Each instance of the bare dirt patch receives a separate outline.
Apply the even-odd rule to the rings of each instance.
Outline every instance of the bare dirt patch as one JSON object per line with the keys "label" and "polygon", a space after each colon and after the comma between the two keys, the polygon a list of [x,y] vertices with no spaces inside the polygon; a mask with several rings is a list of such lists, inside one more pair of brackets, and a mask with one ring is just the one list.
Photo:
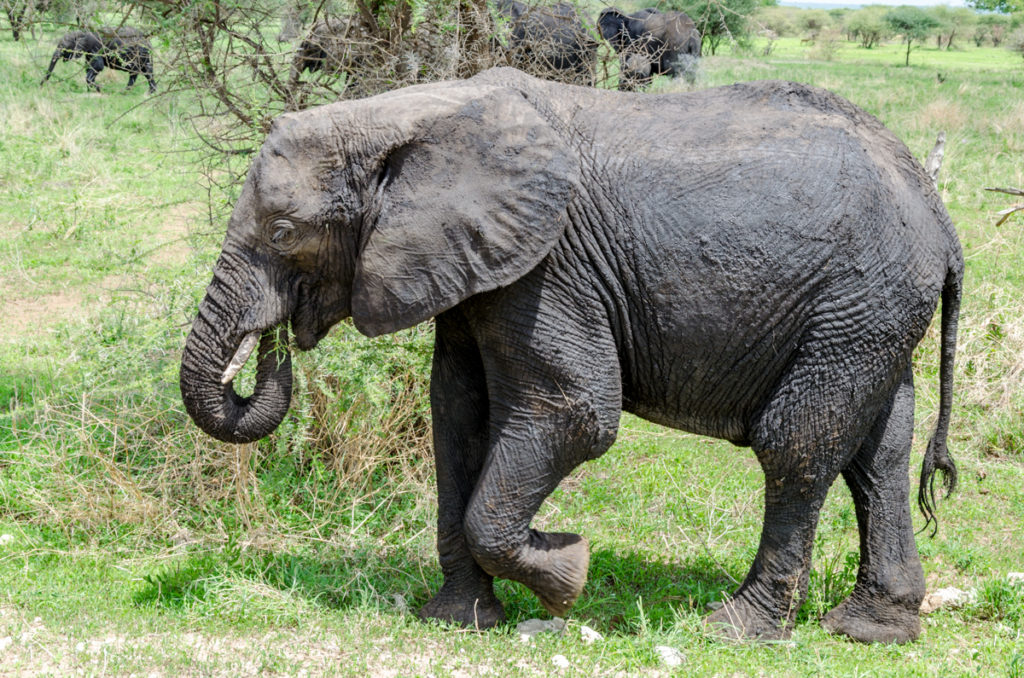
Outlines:
{"label": "bare dirt patch", "polygon": [[[4,299],[6,322],[0,325],[0,341],[17,343],[51,330],[59,323],[71,319],[87,317],[109,302],[113,294],[133,285],[130,276],[114,275],[74,288],[68,288],[55,293],[31,294],[31,285],[25,285],[25,280],[17,277],[0,278],[0,298]],[[153,246],[142,255],[141,269],[145,270],[149,266],[171,267],[184,265],[191,254],[188,238],[190,226],[203,209],[201,204],[188,202],[173,206],[160,222],[159,230],[152,238]]]}

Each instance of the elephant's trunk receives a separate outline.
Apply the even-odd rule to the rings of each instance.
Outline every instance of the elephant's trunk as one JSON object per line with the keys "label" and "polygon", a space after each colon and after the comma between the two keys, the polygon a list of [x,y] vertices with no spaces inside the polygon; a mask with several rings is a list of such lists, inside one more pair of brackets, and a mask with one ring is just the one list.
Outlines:
{"label": "elephant's trunk", "polygon": [[268,435],[281,423],[290,405],[292,378],[290,356],[287,346],[287,329],[281,325],[263,331],[259,343],[256,383],[252,396],[240,397],[233,388],[233,378],[254,348],[257,333],[241,336],[226,335],[223,329],[225,324],[216,311],[221,307],[210,293],[200,306],[198,315],[188,336],[182,358],[180,374],[180,388],[186,409],[193,420],[204,432],[222,441],[233,443],[247,443]]}

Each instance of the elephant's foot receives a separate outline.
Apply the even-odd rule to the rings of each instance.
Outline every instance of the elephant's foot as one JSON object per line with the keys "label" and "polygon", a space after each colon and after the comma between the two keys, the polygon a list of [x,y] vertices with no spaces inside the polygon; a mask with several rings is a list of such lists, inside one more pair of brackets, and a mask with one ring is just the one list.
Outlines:
{"label": "elephant's foot", "polygon": [[791,625],[784,619],[768,615],[760,608],[739,597],[734,597],[705,620],[705,625],[713,636],[721,640],[733,641],[756,640],[762,641],[785,640],[791,636]]}
{"label": "elephant's foot", "polygon": [[587,578],[589,562],[589,543],[583,536],[569,533],[536,533],[541,536],[543,545],[532,549],[535,556],[539,561],[535,576],[528,581],[523,582],[534,592],[545,609],[554,616],[563,616],[574,603],[582,592]]}
{"label": "elephant's foot", "polygon": [[424,620],[434,620],[454,623],[471,629],[480,630],[491,628],[505,621],[505,613],[502,605],[488,585],[487,591],[479,591],[475,593],[468,593],[456,586],[445,583],[437,594],[426,603],[419,611],[420,618]]}
{"label": "elephant's foot", "polygon": [[904,643],[912,641],[919,636],[921,629],[918,609],[910,610],[903,606],[889,602],[876,602],[868,601],[854,594],[829,612],[822,620],[822,625],[829,633],[846,636],[861,642]]}

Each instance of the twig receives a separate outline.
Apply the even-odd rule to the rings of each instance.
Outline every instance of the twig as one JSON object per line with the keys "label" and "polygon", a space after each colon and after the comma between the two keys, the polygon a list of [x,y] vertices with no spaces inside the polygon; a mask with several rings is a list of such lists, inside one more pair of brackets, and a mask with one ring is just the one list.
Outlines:
{"label": "twig", "polygon": [[[999,226],[1009,219],[1010,216],[1017,212],[1024,211],[1024,204],[1018,204],[1012,206],[997,213],[1001,218],[996,222],[996,226]],[[1018,196],[1024,196],[1024,190],[1015,188],[986,187],[985,190],[993,192],[998,192]]]}

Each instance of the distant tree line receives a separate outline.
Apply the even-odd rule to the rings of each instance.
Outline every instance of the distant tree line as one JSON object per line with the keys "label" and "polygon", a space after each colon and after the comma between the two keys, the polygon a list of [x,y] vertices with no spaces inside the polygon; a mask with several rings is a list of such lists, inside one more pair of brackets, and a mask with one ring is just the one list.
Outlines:
{"label": "distant tree line", "polygon": [[783,37],[795,37],[809,43],[841,37],[869,50],[884,42],[897,39],[907,45],[907,62],[912,47],[933,40],[936,48],[950,50],[969,45],[980,46],[1006,46],[1024,54],[1024,0],[973,0],[972,7],[928,7],[872,5],[855,10],[841,9],[825,10],[807,9],[769,4],[756,7],[749,18],[754,34],[771,39]]}

